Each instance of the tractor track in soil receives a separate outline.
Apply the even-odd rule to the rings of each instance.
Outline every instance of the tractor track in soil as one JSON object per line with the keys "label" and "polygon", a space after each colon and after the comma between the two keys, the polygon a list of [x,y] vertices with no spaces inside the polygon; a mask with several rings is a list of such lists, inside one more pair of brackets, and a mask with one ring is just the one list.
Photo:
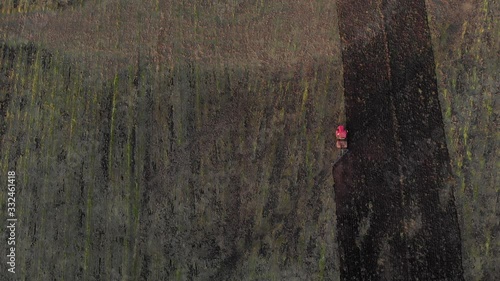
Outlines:
{"label": "tractor track in soil", "polygon": [[360,0],[346,1],[338,1],[339,22],[343,59],[346,115],[347,125],[350,132],[349,153],[333,166],[341,276],[341,280],[463,280],[460,234],[452,187],[447,183],[450,176],[449,158],[437,90],[434,60],[424,1],[397,1],[393,0],[365,2]]}

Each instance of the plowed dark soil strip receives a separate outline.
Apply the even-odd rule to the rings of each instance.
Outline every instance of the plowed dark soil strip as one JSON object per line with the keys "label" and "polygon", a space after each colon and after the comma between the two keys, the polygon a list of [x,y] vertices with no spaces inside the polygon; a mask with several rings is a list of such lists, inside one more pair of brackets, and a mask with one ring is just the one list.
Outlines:
{"label": "plowed dark soil strip", "polygon": [[388,1],[340,0],[338,4],[340,31],[343,47],[344,78],[347,125],[350,132],[350,152],[333,167],[337,209],[338,234],[341,262],[341,280],[464,280],[461,259],[460,237],[452,188],[447,182],[449,175],[449,161],[437,91],[434,60],[426,15],[424,0]]}

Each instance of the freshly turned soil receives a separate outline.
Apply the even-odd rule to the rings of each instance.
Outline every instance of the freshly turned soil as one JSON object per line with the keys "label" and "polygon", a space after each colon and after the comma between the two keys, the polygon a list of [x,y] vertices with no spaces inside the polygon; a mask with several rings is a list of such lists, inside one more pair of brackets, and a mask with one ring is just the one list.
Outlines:
{"label": "freshly turned soil", "polygon": [[333,170],[335,184],[341,275],[341,280],[463,280],[461,257],[460,236],[452,187],[446,182],[450,175],[449,160],[437,90],[434,60],[424,1],[348,1],[341,0],[338,4],[340,31],[342,43],[347,128],[350,132],[349,141],[350,152],[334,165]]}

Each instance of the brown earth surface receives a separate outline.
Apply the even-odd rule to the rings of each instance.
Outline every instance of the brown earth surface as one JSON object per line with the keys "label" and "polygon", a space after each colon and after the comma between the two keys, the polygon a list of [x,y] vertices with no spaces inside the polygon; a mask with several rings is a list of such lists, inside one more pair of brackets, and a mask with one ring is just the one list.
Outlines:
{"label": "brown earth surface", "polygon": [[[371,7],[363,1],[339,1],[340,32],[343,45],[344,78],[347,126],[352,132],[350,139],[350,152],[334,166],[334,174],[342,280],[463,280],[463,276],[460,235],[452,186],[446,184],[451,175],[447,148],[437,90],[434,60],[424,1],[375,1]],[[378,31],[372,36],[355,32],[371,28]],[[366,13],[373,10],[380,11],[373,18],[366,20]]]}

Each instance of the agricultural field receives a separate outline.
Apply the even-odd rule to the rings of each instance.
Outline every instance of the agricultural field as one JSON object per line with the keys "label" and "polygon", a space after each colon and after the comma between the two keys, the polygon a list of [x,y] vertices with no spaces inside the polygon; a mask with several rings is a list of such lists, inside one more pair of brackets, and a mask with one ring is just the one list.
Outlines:
{"label": "agricultural field", "polygon": [[493,1],[428,1],[428,13],[433,41],[441,105],[446,131],[447,143],[454,175],[454,182],[462,239],[462,251],[465,280],[495,280],[499,278],[500,272],[496,266],[500,261],[500,219],[500,189],[498,169],[500,152],[499,145],[498,117],[499,113],[498,97],[500,93],[500,3]]}
{"label": "agricultural field", "polygon": [[[342,61],[335,1],[152,1],[96,0],[74,1],[19,1],[2,2],[0,20],[0,178],[5,184],[8,170],[16,170],[16,231],[16,280],[340,280],[335,199],[331,169],[338,156],[333,132],[337,124],[345,122]],[[498,97],[500,86],[500,3],[493,1],[426,1],[446,137],[453,173],[453,188],[460,227],[462,259],[465,280],[499,280],[500,248],[498,161]],[[0,193],[0,220],[7,221],[7,191]],[[3,254],[0,280],[13,280]]]}

